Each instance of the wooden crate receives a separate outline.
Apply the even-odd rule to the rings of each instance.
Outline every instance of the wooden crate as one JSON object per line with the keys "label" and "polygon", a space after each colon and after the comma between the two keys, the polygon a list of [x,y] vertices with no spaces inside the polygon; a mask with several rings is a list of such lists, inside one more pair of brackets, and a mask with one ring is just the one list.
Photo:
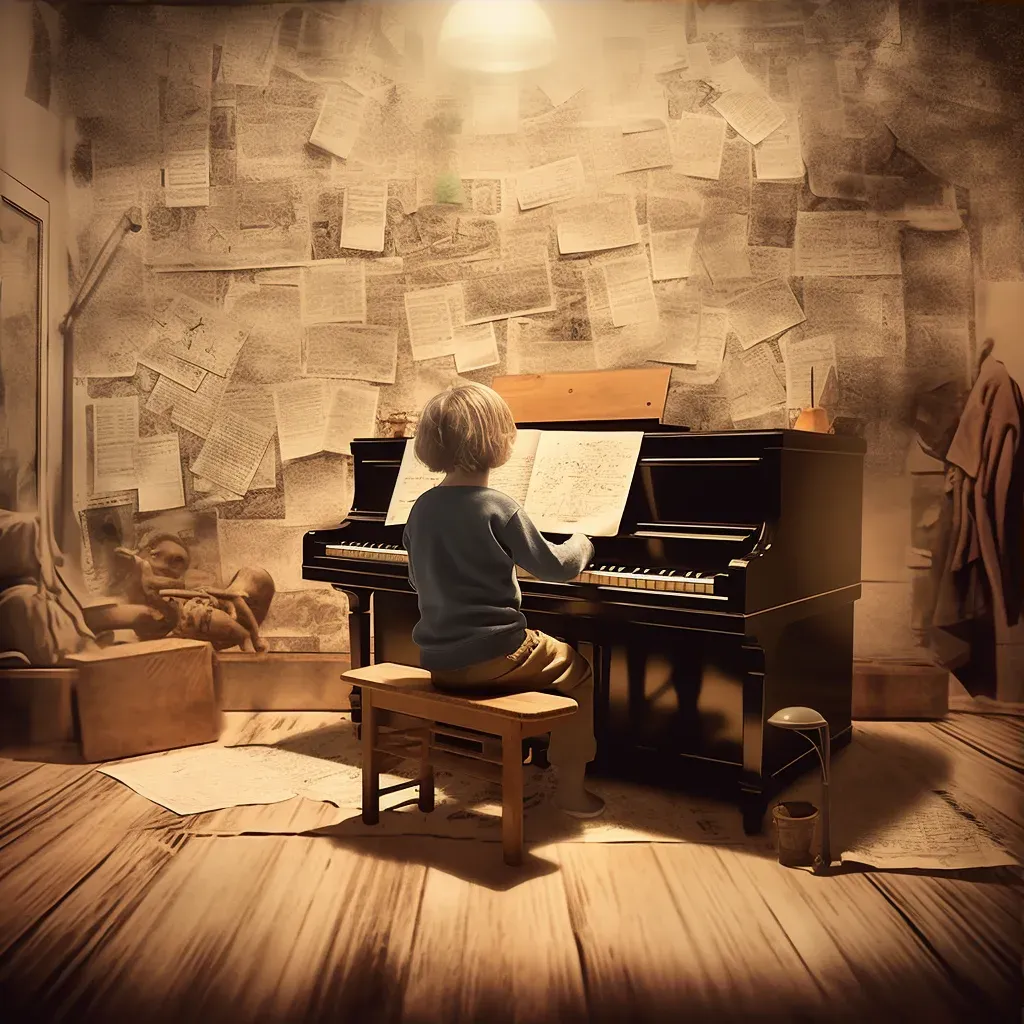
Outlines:
{"label": "wooden crate", "polygon": [[107,761],[214,741],[219,737],[221,724],[215,695],[213,649],[208,643],[190,640],[164,639],[109,647],[100,651],[72,655],[68,660],[79,671],[75,689],[82,755],[86,761]]}
{"label": "wooden crate", "polygon": [[340,677],[351,667],[347,654],[270,653],[264,654],[229,652],[218,654],[220,707],[226,711],[350,711],[351,684]]}
{"label": "wooden crate", "polygon": [[73,668],[16,668],[0,670],[0,744],[17,747],[74,741],[74,725],[72,707],[72,692],[77,673]]}
{"label": "wooden crate", "polygon": [[949,710],[949,671],[941,666],[921,664],[854,661],[852,718],[864,720],[935,719],[943,718]]}

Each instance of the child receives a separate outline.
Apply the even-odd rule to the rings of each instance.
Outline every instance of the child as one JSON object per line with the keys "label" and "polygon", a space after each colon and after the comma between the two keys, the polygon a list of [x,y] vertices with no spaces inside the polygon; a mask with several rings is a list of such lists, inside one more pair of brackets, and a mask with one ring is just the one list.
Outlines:
{"label": "child", "polygon": [[458,690],[493,689],[509,692],[553,690],[576,700],[580,710],[552,731],[548,756],[558,775],[557,806],[575,817],[595,817],[603,811],[604,801],[584,788],[585,769],[596,753],[593,723],[593,674],[589,663],[565,643],[527,627],[514,566],[518,565],[540,580],[563,583],[575,577],[593,557],[593,546],[587,537],[577,534],[561,545],[552,545],[541,535],[515,500],[488,486],[489,471],[508,462],[517,431],[509,407],[496,392],[479,384],[459,384],[429,400],[423,411],[415,434],[415,456],[432,471],[446,473],[443,481],[416,500],[405,529],[404,544],[409,556],[409,579],[418,596],[420,618],[411,635],[420,650],[421,665],[430,671],[438,689]]}

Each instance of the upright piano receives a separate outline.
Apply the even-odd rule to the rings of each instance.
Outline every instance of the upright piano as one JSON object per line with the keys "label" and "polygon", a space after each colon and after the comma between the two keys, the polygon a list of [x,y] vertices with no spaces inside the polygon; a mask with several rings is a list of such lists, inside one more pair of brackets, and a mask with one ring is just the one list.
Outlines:
{"label": "upright piano", "polygon": [[[794,777],[817,764],[815,753],[803,738],[765,723],[782,706],[805,705],[817,709],[829,722],[833,749],[850,740],[854,603],[860,596],[862,486],[864,442],[857,438],[787,430],[689,431],[660,424],[649,421],[617,536],[594,538],[595,559],[573,582],[548,584],[520,573],[523,610],[531,626],[567,641],[590,659],[595,671],[598,771],[668,785],[724,787],[740,803],[746,832],[759,832],[769,799]],[[349,597],[352,665],[361,666],[374,659],[416,665],[419,657],[410,635],[419,613],[409,581],[401,527],[384,525],[407,438],[379,438],[353,441],[355,487],[352,511],[338,529],[309,532],[303,540],[303,578],[330,583]],[[523,422],[521,426],[556,426],[561,429],[624,429],[621,421]]]}

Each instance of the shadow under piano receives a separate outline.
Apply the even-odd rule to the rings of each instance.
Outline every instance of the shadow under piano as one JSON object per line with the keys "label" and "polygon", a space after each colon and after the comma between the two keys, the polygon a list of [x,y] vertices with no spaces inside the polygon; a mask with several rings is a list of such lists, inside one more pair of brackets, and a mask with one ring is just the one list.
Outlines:
{"label": "shadow under piano", "polygon": [[[766,726],[768,717],[783,706],[804,705],[817,709],[828,720],[834,749],[851,739],[854,604],[860,595],[863,441],[857,438],[784,430],[693,432],[648,422],[618,535],[594,538],[595,561],[569,584],[544,583],[521,574],[522,606],[530,626],[567,641],[592,661],[595,674],[599,773],[694,791],[722,793],[739,803],[748,835],[760,831],[768,803],[793,777],[817,765],[815,753],[801,736]],[[330,583],[349,597],[352,665],[369,663],[371,628],[375,660],[418,665],[418,653],[410,634],[419,614],[402,547],[403,527],[384,525],[407,439],[354,440],[354,501],[349,517],[336,529],[311,532],[304,537],[303,578]],[[631,429],[631,422],[520,423],[562,429]],[[352,704],[358,721],[358,694]]]}

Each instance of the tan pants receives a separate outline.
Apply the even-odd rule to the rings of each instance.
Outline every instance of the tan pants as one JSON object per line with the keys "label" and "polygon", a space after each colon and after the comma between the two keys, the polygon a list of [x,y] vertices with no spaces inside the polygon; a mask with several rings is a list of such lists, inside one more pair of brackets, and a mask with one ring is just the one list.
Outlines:
{"label": "tan pants", "polygon": [[451,691],[485,691],[492,694],[551,690],[573,699],[580,705],[578,712],[552,730],[548,753],[549,762],[557,768],[580,769],[596,757],[596,742],[594,734],[593,673],[590,664],[567,644],[536,630],[527,630],[525,641],[515,652],[455,671],[442,672],[432,671],[432,680],[439,689]]}

